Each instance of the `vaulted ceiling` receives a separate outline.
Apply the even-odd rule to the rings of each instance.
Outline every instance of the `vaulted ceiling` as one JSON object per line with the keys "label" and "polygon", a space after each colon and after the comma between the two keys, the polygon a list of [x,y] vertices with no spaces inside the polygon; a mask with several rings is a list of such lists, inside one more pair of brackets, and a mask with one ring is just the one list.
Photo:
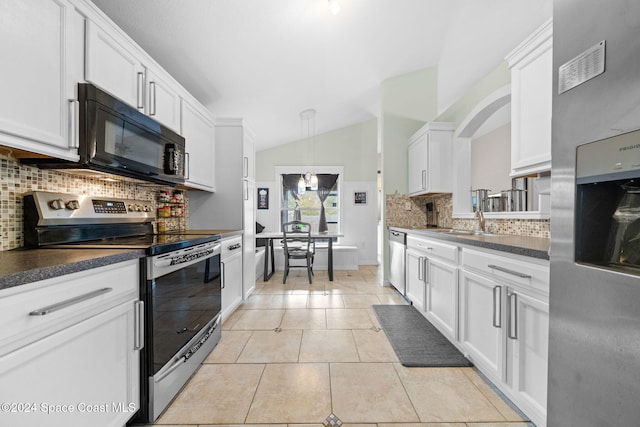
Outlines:
{"label": "vaulted ceiling", "polygon": [[187,89],[218,117],[244,117],[256,134],[256,146],[258,150],[300,139],[300,111],[310,108],[317,109],[316,128],[318,134],[379,116],[379,85],[386,79],[428,67],[438,67],[438,107],[441,112],[462,95],[467,89],[500,63],[506,54],[552,14],[552,0],[339,0],[342,10],[335,16],[329,12],[327,0],[91,0],[99,7]]}

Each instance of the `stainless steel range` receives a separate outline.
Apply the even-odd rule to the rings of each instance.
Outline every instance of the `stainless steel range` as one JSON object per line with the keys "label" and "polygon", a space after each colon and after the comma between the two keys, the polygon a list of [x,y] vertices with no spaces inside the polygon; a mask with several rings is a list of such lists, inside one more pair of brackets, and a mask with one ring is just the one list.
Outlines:
{"label": "stainless steel range", "polygon": [[155,421],[184,384],[219,341],[221,334],[219,326],[221,307],[220,235],[153,234],[154,209],[149,202],[143,201],[42,192],[34,192],[24,197],[24,228],[25,246],[85,249],[90,248],[124,248],[143,249],[147,256],[141,260],[141,276],[140,297],[145,306],[145,338],[141,358],[141,407],[133,421],[146,423]]}

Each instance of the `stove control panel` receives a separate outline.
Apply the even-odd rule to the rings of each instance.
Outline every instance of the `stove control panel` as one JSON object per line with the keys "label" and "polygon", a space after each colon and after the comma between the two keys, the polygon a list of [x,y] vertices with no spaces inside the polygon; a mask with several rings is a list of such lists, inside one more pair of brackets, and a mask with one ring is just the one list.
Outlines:
{"label": "stove control panel", "polygon": [[114,214],[126,214],[127,210],[124,201],[92,199],[94,211],[97,213]]}
{"label": "stove control panel", "polygon": [[99,197],[92,197],[84,195],[79,195],[38,191],[34,191],[28,196],[29,200],[33,200],[33,206],[37,211],[39,219],[39,225],[54,225],[129,222],[148,222],[155,220],[155,210],[151,201],[147,201]]}

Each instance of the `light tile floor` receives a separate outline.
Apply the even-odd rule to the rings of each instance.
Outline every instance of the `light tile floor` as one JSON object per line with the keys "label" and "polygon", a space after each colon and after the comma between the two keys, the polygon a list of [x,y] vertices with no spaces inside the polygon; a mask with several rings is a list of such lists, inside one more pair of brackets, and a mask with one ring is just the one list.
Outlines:
{"label": "light tile floor", "polygon": [[321,427],[330,414],[335,414],[345,427],[532,427],[485,382],[474,368],[406,368],[400,364],[371,308],[371,304],[407,304],[393,288],[381,287],[378,267],[362,267],[356,271],[336,271],[334,281],[330,282],[325,271],[316,272],[313,285],[308,284],[305,272],[292,272],[283,286],[281,273],[277,273],[267,282],[258,281],[255,291],[223,325],[222,340],[156,423],[165,427],[243,425],[294,427]]}

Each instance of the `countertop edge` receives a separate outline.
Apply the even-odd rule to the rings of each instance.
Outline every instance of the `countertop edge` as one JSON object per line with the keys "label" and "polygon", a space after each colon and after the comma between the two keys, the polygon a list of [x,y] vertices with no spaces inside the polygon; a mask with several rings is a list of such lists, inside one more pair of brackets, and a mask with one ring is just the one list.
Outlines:
{"label": "countertop edge", "polygon": [[[96,252],[95,256],[76,261],[38,267],[18,271],[0,276],[0,290],[8,289],[14,287],[70,274],[117,263],[145,257],[144,250],[137,250],[121,250],[117,253],[105,255],[106,254]],[[61,251],[70,251],[74,249],[61,249]],[[42,249],[41,250],[51,251],[55,249]]]}
{"label": "countertop edge", "polygon": [[[545,260],[549,260],[549,256],[548,247],[549,239],[537,237],[503,235],[492,237],[486,237],[463,235],[454,235],[445,233],[441,231],[435,231],[427,229],[415,229],[392,226],[388,226],[388,230],[394,230],[402,232],[436,239],[494,250],[507,253]],[[533,243],[529,245],[522,243],[522,240],[528,240]],[[535,246],[543,246],[546,244],[546,249],[541,249]],[[514,240],[520,240],[518,244],[514,243]],[[498,239],[502,241],[495,241]]]}

